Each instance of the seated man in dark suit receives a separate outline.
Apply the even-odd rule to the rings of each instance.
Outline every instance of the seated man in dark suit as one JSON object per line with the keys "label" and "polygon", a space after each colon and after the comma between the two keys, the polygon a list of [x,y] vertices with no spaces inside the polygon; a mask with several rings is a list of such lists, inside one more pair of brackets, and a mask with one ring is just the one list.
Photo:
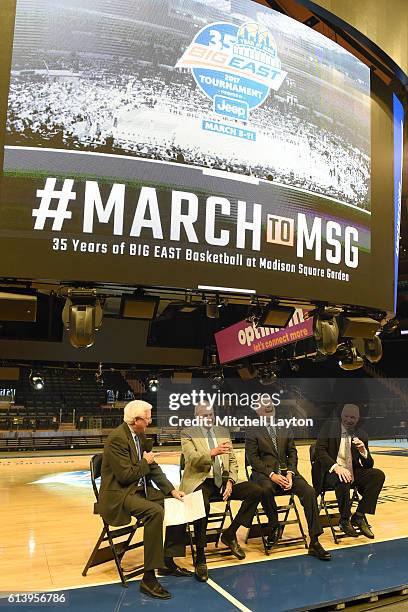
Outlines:
{"label": "seated man in dark suit", "polygon": [[[155,574],[155,569],[159,569],[161,575],[190,576],[192,572],[177,566],[173,560],[174,556],[185,556],[186,530],[185,525],[178,525],[167,528],[165,542],[163,547],[163,520],[164,516],[163,501],[165,496],[170,495],[181,500],[184,496],[184,492],[176,490],[155,461],[154,453],[146,450],[147,442],[145,431],[151,420],[151,405],[144,401],[134,400],[126,405],[124,411],[124,423],[112,431],[105,444],[103,455],[98,511],[110,525],[121,526],[130,523],[132,515],[144,521],[144,575],[139,587],[142,592],[156,598],[167,599],[171,597],[170,593],[160,585]],[[153,481],[160,490],[151,487]]]}
{"label": "seated man in dark suit", "polygon": [[275,499],[275,495],[279,492],[293,493],[298,496],[303,506],[308,524],[310,539],[308,554],[312,555],[321,560],[331,560],[331,554],[322,547],[318,539],[323,532],[320,521],[315,491],[297,471],[297,452],[292,432],[281,427],[279,433],[274,425],[275,407],[271,401],[262,404],[261,408],[257,411],[259,416],[266,416],[270,418],[271,425],[251,428],[247,430],[245,448],[247,460],[252,468],[251,479],[264,489],[262,504],[269,521],[269,545],[273,545],[277,540],[279,532],[277,507]]}
{"label": "seated man in dark suit", "polygon": [[[368,435],[362,430],[357,428],[360,415],[358,406],[353,404],[345,404],[341,414],[341,418],[328,421],[324,424],[318,438],[316,446],[316,462],[313,467],[313,480],[318,494],[325,487],[334,488],[340,511],[340,527],[348,535],[355,537],[359,535],[355,527],[368,538],[375,538],[365,518],[365,513],[374,514],[377,501],[385,479],[384,473],[380,470],[373,467],[374,462],[368,448]],[[353,482],[362,496],[355,513],[351,518],[351,510],[350,487]]]}

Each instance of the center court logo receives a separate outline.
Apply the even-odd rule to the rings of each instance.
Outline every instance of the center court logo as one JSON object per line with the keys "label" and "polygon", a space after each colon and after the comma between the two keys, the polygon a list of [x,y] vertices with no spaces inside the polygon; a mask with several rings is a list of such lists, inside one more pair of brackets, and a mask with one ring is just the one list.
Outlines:
{"label": "center court logo", "polygon": [[[278,56],[276,41],[269,30],[264,26],[254,22],[249,22],[239,26],[231,23],[217,22],[209,25],[200,30],[175,67],[190,68],[199,88],[212,100],[214,113],[229,119],[236,119],[246,123],[249,119],[250,111],[260,106],[267,98],[271,90],[278,91],[288,73],[281,69],[281,62]],[[203,129],[209,129],[204,122]]]}

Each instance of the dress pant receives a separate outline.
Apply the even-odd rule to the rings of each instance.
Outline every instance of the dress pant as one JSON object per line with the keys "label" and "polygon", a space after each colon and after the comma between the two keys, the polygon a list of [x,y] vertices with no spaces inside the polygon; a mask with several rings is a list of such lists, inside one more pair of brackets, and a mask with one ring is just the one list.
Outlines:
{"label": "dress pant", "polygon": [[286,492],[278,485],[272,481],[269,477],[259,472],[253,471],[251,477],[254,482],[263,488],[262,505],[269,522],[270,531],[278,525],[278,519],[277,506],[275,496],[278,494],[289,494],[293,493],[298,496],[303,507],[308,525],[308,528],[310,537],[316,537],[324,533],[320,521],[315,491],[300,474],[294,474],[291,490]]}
{"label": "dress pant", "polygon": [[163,544],[164,495],[164,493],[152,487],[147,486],[147,499],[142,488],[134,494],[127,496],[124,504],[129,513],[139,519],[143,520],[144,526],[144,570],[146,571],[165,567],[164,557],[174,557],[185,556],[186,534],[186,524],[167,527],[164,545]]}
{"label": "dress pant", "polygon": [[[253,483],[247,481],[234,484],[232,488],[232,492],[229,499],[234,500],[243,500],[239,510],[234,519],[234,523],[239,526],[242,525],[249,528],[252,524],[253,518],[262,495],[262,491],[260,487]],[[210,499],[217,496],[222,501],[222,496],[220,493],[220,489],[216,487],[213,478],[207,478],[200,486],[195,489],[196,491],[201,490],[203,495],[206,516],[194,522],[194,531],[197,548],[205,548],[206,544],[206,533],[210,508]]]}
{"label": "dress pant", "polygon": [[324,488],[333,488],[335,492],[340,514],[342,520],[349,520],[351,513],[351,506],[350,487],[354,484],[362,497],[356,510],[361,513],[375,514],[377,501],[385,480],[385,476],[383,472],[376,468],[353,468],[354,476],[354,483],[343,483],[335,472],[325,474],[324,482]]}

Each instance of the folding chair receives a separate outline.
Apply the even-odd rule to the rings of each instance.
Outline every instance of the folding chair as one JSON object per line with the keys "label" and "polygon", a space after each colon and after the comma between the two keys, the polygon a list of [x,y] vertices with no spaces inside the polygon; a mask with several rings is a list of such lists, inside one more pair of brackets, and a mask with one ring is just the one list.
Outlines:
{"label": "folding chair", "polygon": [[[211,512],[208,517],[208,524],[206,534],[206,539],[207,543],[215,543],[215,550],[211,550],[205,553],[207,558],[212,556],[225,555],[230,555],[232,554],[229,548],[221,549],[218,548],[219,542],[227,516],[232,521],[233,517],[230,505],[230,500],[223,502],[221,495],[216,495],[210,498],[210,505],[213,503],[225,503],[224,511],[220,512],[219,511]],[[190,523],[187,523],[187,532],[189,540],[193,563],[195,564],[196,555],[195,550],[195,545],[194,524]],[[181,452],[180,459],[180,482],[185,468],[185,461],[184,454]]]}
{"label": "folding chair", "polygon": [[[332,499],[326,499],[326,493],[336,491],[333,487],[322,488],[320,495],[319,493],[320,499],[318,505],[321,523],[323,529],[329,527],[331,531],[334,542],[339,545],[341,538],[350,537],[342,531],[339,527],[340,516],[338,503],[336,498]],[[310,445],[309,452],[312,469],[312,482],[314,479],[314,467],[317,462],[316,444]],[[357,490],[354,485],[351,503],[351,505],[357,505],[360,500]],[[322,511],[325,512],[323,516],[321,515]]]}
{"label": "folding chair", "polygon": [[[137,521],[133,524],[112,529],[106,521],[101,517],[103,524],[103,529],[81,575],[85,576],[90,568],[114,560],[123,587],[128,587],[127,581],[131,578],[136,576],[142,574],[144,570],[143,565],[138,566],[130,571],[125,571],[121,564],[122,559],[125,553],[131,550],[142,547],[144,543],[143,541],[131,544],[133,538],[138,528],[143,526],[142,521]],[[90,466],[92,486],[96,500],[94,507],[94,513],[98,514],[99,489],[96,480],[101,476],[102,458],[102,454],[96,454],[91,459]],[[126,539],[115,543],[116,539],[126,537]],[[100,546],[107,541],[108,545]]]}
{"label": "folding chair", "polygon": [[[268,523],[261,520],[261,517],[266,516],[264,510],[258,507],[255,514],[256,522],[247,531],[245,539],[245,543],[252,538],[261,537],[265,554],[269,556],[271,549],[302,543],[308,549],[307,540],[296,503],[294,494],[282,491],[275,494],[276,497],[288,496],[290,501],[286,504],[277,506],[278,517],[283,514],[283,518],[279,522],[279,536],[277,542],[271,547],[267,545],[268,531]],[[290,537],[282,538],[286,525],[297,524],[299,528],[300,535]],[[251,467],[245,455],[245,470],[247,479],[251,481]],[[289,515],[292,510],[296,518],[290,519]]]}

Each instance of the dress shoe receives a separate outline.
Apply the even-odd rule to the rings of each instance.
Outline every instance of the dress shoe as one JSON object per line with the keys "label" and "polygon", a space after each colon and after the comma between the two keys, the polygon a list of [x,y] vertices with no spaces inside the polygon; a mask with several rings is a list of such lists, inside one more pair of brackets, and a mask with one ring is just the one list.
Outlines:
{"label": "dress shoe", "polygon": [[194,573],[189,570],[185,568],[180,567],[175,564],[174,563],[174,567],[167,567],[161,568],[158,570],[158,574],[162,576],[170,576],[168,575],[179,577],[189,577],[194,575]]}
{"label": "dress shoe", "polygon": [[362,534],[366,537],[370,539],[374,539],[374,535],[369,526],[365,517],[365,516],[354,514],[351,519],[351,523],[355,528],[359,529]]}
{"label": "dress shoe", "polygon": [[221,536],[221,542],[229,548],[234,556],[241,560],[246,557],[245,553],[240,546],[236,538],[237,537],[232,537],[225,531]]}
{"label": "dress shoe", "polygon": [[140,591],[145,594],[155,598],[162,599],[171,599],[171,594],[167,590],[162,587],[159,582],[147,583],[142,580],[140,584]]}
{"label": "dress shoe", "polygon": [[359,534],[357,532],[352,525],[349,519],[347,520],[340,520],[339,522],[339,526],[342,531],[348,536],[353,537],[358,537]]}
{"label": "dress shoe", "polygon": [[320,560],[329,561],[331,558],[331,553],[325,550],[322,546],[317,540],[316,542],[310,543],[308,550],[308,554],[314,556],[318,559]]}
{"label": "dress shoe", "polygon": [[199,562],[201,563],[196,563],[195,568],[195,576],[198,581],[202,582],[206,582],[208,579],[208,571],[207,567],[206,562]]}
{"label": "dress shoe", "polygon": [[278,541],[280,537],[280,528],[281,527],[277,526],[271,529],[269,534],[267,537],[267,547],[270,548],[274,546]]}

